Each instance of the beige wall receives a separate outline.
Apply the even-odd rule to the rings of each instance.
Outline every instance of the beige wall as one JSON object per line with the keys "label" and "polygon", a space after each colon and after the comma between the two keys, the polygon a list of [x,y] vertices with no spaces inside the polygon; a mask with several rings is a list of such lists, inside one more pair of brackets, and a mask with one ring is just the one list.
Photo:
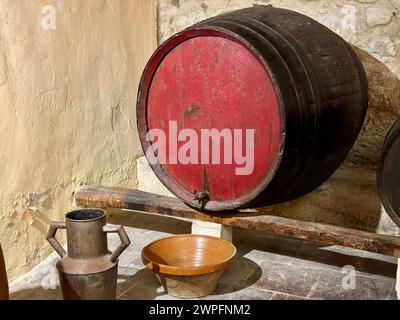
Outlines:
{"label": "beige wall", "polygon": [[[0,187],[0,242],[4,250],[8,272],[11,278],[29,269],[52,251],[44,239],[50,220],[60,219],[72,206],[74,190],[82,183],[136,186],[135,160],[140,152],[140,147],[136,132],[135,107],[136,92],[142,69],[156,45],[156,10],[154,1],[146,0],[8,0],[0,3],[0,102],[1,114],[0,129],[2,149],[0,155],[0,175],[2,179]],[[41,11],[44,4],[54,5],[56,12],[56,29],[43,29],[41,22],[44,15]]]}

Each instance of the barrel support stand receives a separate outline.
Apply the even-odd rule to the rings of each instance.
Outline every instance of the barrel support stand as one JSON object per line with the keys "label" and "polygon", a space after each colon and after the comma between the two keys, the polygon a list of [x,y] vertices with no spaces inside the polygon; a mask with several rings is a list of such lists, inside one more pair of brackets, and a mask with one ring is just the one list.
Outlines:
{"label": "barrel support stand", "polygon": [[[165,215],[178,218],[186,218],[215,224],[227,227],[228,232],[233,227],[264,232],[272,234],[311,242],[322,245],[335,245],[377,253],[400,258],[400,237],[379,234],[325,224],[291,219],[264,213],[260,210],[256,213],[231,212],[222,214],[206,214],[189,207],[176,198],[156,194],[133,189],[114,187],[106,187],[87,185],[79,188],[75,193],[76,206],[85,207],[125,209],[153,214]],[[400,270],[398,267],[396,287],[397,293],[400,298]],[[222,228],[220,228],[220,232],[222,236]]]}
{"label": "barrel support stand", "polygon": [[192,225],[192,234],[199,234],[208,235],[220,238],[232,242],[232,228],[233,227],[224,225],[211,222],[207,222],[199,220],[193,220]]}

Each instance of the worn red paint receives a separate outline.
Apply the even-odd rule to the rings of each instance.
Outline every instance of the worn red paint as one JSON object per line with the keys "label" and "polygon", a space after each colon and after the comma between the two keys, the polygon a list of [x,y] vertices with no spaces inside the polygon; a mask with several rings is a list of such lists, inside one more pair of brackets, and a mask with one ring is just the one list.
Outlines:
{"label": "worn red paint", "polygon": [[[235,175],[235,164],[162,164],[162,170],[154,170],[164,183],[175,192],[193,201],[193,193],[208,189],[211,201],[214,205],[223,207],[225,203],[237,203],[255,194],[255,190],[261,190],[272,176],[279,160],[279,154],[282,143],[281,133],[283,120],[280,111],[276,89],[266,68],[256,55],[235,39],[231,39],[217,35],[200,35],[186,39],[173,47],[156,68],[148,88],[148,95],[145,103],[147,130],[157,128],[162,129],[168,134],[168,121],[177,121],[178,129],[191,128],[200,134],[200,130],[205,128],[228,129],[255,129],[254,170],[250,175]],[[220,157],[223,158],[223,143]]]}

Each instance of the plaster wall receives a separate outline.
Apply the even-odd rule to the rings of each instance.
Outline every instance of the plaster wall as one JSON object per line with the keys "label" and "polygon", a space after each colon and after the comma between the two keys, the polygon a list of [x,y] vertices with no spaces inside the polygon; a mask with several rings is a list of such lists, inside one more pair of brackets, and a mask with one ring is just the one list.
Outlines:
{"label": "plaster wall", "polygon": [[46,257],[52,250],[44,238],[51,220],[61,220],[64,213],[73,207],[73,191],[81,184],[91,183],[104,185],[137,186],[135,160],[140,153],[140,145],[136,131],[135,104],[137,87],[143,67],[156,47],[156,3],[151,0],[67,0],[2,0],[0,4],[0,108],[1,112],[0,131],[1,142],[0,163],[0,242],[3,248],[9,277],[13,278],[26,271]]}

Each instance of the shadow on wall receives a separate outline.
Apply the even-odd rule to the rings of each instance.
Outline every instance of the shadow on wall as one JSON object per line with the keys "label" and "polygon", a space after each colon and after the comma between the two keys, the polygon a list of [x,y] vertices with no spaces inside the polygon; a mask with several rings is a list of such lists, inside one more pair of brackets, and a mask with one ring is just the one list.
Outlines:
{"label": "shadow on wall", "polygon": [[317,222],[373,232],[386,232],[394,226],[389,220],[386,225],[381,226],[381,205],[376,186],[375,179],[375,171],[370,169],[342,166],[322,185],[312,192],[304,196],[289,202],[273,206],[265,207],[260,210],[264,213],[285,217],[298,220]]}
{"label": "shadow on wall", "polygon": [[369,103],[366,118],[363,127],[355,144],[344,163],[352,163],[373,169],[375,169],[379,159],[385,137],[391,126],[400,115],[400,79],[386,66],[368,53],[357,47],[352,46],[360,60],[363,66],[367,76],[369,89]]}
{"label": "shadow on wall", "polygon": [[294,219],[332,224],[345,227],[373,232],[393,234],[398,234],[399,230],[382,208],[376,185],[376,166],[379,160],[385,137],[394,121],[400,116],[400,80],[383,64],[363,50],[353,46],[355,51],[362,63],[366,73],[369,85],[369,105],[364,125],[355,144],[344,162],[345,166],[340,167],[325,183],[311,193],[287,203],[263,208],[261,211]]}

